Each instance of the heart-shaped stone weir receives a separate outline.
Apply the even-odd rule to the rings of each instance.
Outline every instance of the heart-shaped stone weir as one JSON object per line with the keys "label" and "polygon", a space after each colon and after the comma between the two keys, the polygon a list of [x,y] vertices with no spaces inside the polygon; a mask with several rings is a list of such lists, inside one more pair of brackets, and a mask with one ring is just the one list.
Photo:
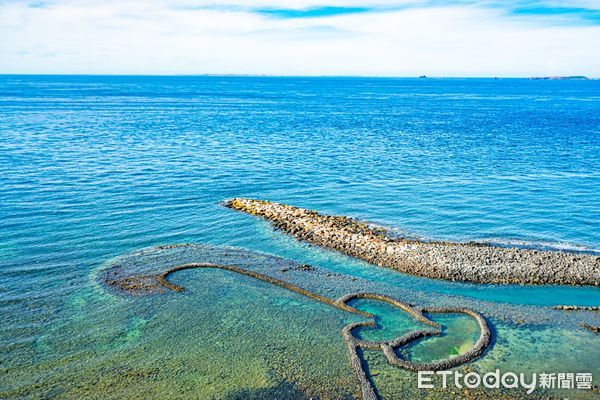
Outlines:
{"label": "heart-shaped stone weir", "polygon": [[[160,270],[127,272],[121,265],[114,266],[101,273],[105,284],[126,293],[141,295],[160,293],[166,289],[178,292],[185,291],[183,287],[169,281],[169,277],[176,272],[189,269],[219,269],[237,273],[279,286],[344,311],[370,318],[368,321],[354,322],[343,327],[341,333],[348,350],[351,366],[360,386],[363,400],[374,400],[378,397],[366,373],[358,349],[373,349],[382,351],[391,365],[411,371],[434,371],[450,369],[468,362],[482,355],[491,342],[491,332],[485,318],[479,313],[468,308],[442,307],[417,307],[382,294],[360,292],[345,295],[338,299],[332,299],[302,288],[290,283],[238,265],[230,265],[211,262],[207,263],[188,262],[175,266],[165,267]],[[426,315],[435,313],[451,314],[458,313],[466,314],[478,323],[480,333],[477,341],[470,349],[459,355],[438,361],[421,363],[411,361],[398,356],[396,350],[409,345],[423,338],[442,334],[442,326],[428,318]],[[352,306],[347,303],[357,299],[370,299],[385,302],[406,312],[416,321],[431,326],[431,329],[414,330],[399,337],[391,340],[374,341],[361,339],[355,336],[353,332],[360,327],[376,327],[375,316]],[[191,245],[174,245],[173,247],[164,246],[160,249],[178,248]],[[227,257],[238,250],[228,249]]]}

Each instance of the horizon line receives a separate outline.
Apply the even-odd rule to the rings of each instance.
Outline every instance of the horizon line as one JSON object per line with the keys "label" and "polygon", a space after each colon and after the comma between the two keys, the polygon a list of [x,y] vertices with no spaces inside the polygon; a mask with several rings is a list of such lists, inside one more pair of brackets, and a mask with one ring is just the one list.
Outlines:
{"label": "horizon line", "polygon": [[214,77],[249,77],[282,78],[363,78],[386,79],[537,79],[558,80],[568,78],[572,78],[572,80],[600,80],[600,76],[592,76],[572,74],[568,75],[541,75],[519,76],[513,75],[505,76],[501,75],[471,76],[446,76],[428,75],[424,74],[420,75],[366,75],[344,74],[301,75],[238,73],[214,73],[182,74],[167,73],[163,74],[157,73],[146,74],[122,73],[24,73],[6,73],[0,72],[0,76],[74,76],[107,77]]}

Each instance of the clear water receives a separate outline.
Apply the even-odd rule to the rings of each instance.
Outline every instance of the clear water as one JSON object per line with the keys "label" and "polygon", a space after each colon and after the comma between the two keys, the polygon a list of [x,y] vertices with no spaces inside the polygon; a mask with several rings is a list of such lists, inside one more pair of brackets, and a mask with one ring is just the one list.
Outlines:
{"label": "clear water", "polygon": [[[459,314],[437,315],[433,314],[429,317],[434,321],[440,323],[444,328],[442,335],[432,337],[426,340],[420,341],[401,352],[402,356],[418,362],[427,362],[445,359],[449,356],[458,355],[466,351],[476,343],[479,335],[479,331],[476,321],[469,317]],[[357,337],[367,340],[391,340],[417,329],[428,329],[432,327],[422,324],[416,323],[409,315],[386,303],[363,300],[357,300],[351,304],[363,311],[371,313],[376,316],[377,327],[365,327],[358,330]]]}
{"label": "clear water", "polygon": [[[182,272],[176,277],[194,288],[189,294],[125,299],[98,288],[92,274],[108,259],[150,245],[187,242],[235,246],[269,253],[355,277],[377,289],[426,300],[452,298],[480,305],[495,325],[499,336],[493,349],[474,367],[565,372],[591,371],[600,377],[598,338],[578,327],[539,321],[521,326],[510,322],[509,308],[530,315],[546,313],[542,306],[557,304],[598,305],[599,288],[488,286],[443,282],[404,275],[306,245],[272,230],[264,221],[223,208],[219,202],[235,196],[256,197],[368,220],[398,229],[402,234],[429,239],[472,240],[600,253],[600,81],[465,80],[333,78],[0,76],[0,320],[0,372],[0,397],[131,397],[280,398],[284,392],[334,398],[342,386],[346,397],[357,394],[338,330],[350,320],[342,313],[272,286],[215,270],[201,276],[197,271]],[[388,369],[377,355],[366,354],[375,382],[386,399],[415,387],[414,374]],[[411,357],[425,359],[460,350],[469,337],[453,338],[451,331],[461,322],[448,320],[448,335],[437,345],[408,348]],[[393,321],[374,334],[396,334],[401,318],[382,308],[382,321]],[[203,290],[206,280],[219,290]],[[269,345],[256,340],[267,336]],[[588,322],[600,324],[592,314]]]}

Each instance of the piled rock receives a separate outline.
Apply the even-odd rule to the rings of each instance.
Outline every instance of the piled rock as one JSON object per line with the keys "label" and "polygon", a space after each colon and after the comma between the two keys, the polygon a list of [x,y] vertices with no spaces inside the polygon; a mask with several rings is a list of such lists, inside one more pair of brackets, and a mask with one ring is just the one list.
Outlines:
{"label": "piled rock", "polygon": [[582,323],[581,326],[586,329],[593,333],[598,334],[600,334],[600,326],[594,326],[584,323]]}
{"label": "piled rock", "polygon": [[393,237],[383,228],[342,216],[321,215],[315,211],[267,201],[236,198],[226,202],[227,207],[265,218],[276,227],[302,240],[338,251],[380,266],[390,267],[402,272],[432,278],[481,283],[516,284],[537,284],[600,285],[600,257],[593,255],[500,247],[477,243],[426,242]]}
{"label": "piled rock", "polygon": [[551,307],[554,309],[568,311],[588,311],[600,313],[600,307],[598,306],[587,306],[565,305],[558,305]]}

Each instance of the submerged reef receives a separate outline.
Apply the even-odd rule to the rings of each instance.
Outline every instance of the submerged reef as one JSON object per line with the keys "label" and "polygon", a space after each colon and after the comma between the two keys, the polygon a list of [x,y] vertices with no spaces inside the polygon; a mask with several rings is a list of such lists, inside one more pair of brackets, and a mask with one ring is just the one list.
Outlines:
{"label": "submerged reef", "polygon": [[395,237],[384,228],[343,216],[333,216],[321,214],[315,211],[263,200],[235,198],[224,203],[227,207],[264,218],[277,228],[301,240],[338,251],[374,264],[391,268],[401,272],[430,278],[479,283],[510,284],[551,284],[600,286],[600,256],[551,251],[502,247],[479,243],[457,243],[437,241],[422,241]]}
{"label": "submerged reef", "polygon": [[[363,400],[376,400],[378,397],[364,366],[360,354],[361,350],[381,350],[390,365],[411,371],[428,370],[436,371],[449,369],[469,362],[481,356],[490,345],[492,334],[485,317],[472,309],[461,307],[418,307],[386,295],[364,292],[350,293],[335,299],[310,291],[272,276],[266,275],[246,266],[255,263],[278,261],[281,265],[281,270],[312,271],[312,267],[298,264],[287,260],[256,254],[249,255],[242,250],[226,248],[214,253],[203,262],[188,262],[172,266],[178,256],[186,259],[185,254],[177,256],[168,263],[158,258],[155,264],[147,268],[136,269],[133,265],[124,265],[124,260],[109,266],[100,272],[99,277],[102,283],[122,294],[139,295],[149,295],[163,293],[167,291],[184,292],[185,288],[170,281],[170,276],[179,271],[193,269],[219,269],[243,275],[278,286],[341,310],[369,318],[369,320],[351,323],[342,328],[341,333],[347,348],[351,367],[360,386]],[[397,350],[429,336],[439,335],[443,334],[443,326],[429,319],[428,315],[437,313],[465,314],[477,321],[480,333],[477,341],[472,347],[461,354],[446,359],[424,363],[415,362],[399,356]],[[371,299],[385,302],[404,311],[416,321],[432,327],[429,329],[415,330],[392,340],[373,341],[360,339],[354,335],[353,330],[366,326],[376,327],[375,316],[352,306],[348,303],[356,299]],[[194,245],[174,245],[154,248],[163,250],[178,249],[194,249]],[[151,250],[140,250],[139,255],[148,251],[152,259]],[[213,262],[218,258],[230,264]]]}

